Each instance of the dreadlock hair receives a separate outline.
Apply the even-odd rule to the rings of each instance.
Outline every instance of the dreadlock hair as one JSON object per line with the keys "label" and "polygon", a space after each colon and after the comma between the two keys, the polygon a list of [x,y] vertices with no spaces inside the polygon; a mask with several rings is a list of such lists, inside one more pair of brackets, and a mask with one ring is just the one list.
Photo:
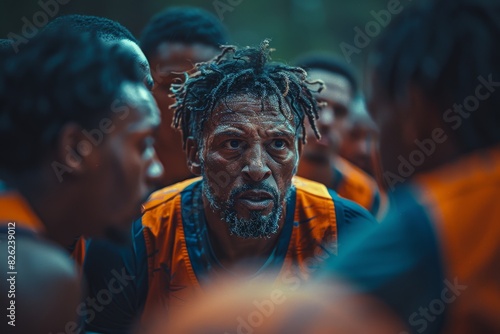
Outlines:
{"label": "dreadlock hair", "polygon": [[60,30],[69,29],[77,33],[92,33],[96,34],[98,38],[106,42],[112,42],[122,40],[129,40],[137,44],[139,43],[129,30],[119,23],[107,18],[87,15],[73,14],[61,16],[50,22],[44,29],[46,31]]}
{"label": "dreadlock hair", "polygon": [[216,107],[221,103],[227,103],[226,99],[230,96],[241,95],[250,95],[255,96],[261,100],[261,107],[263,111],[265,101],[271,98],[276,99],[280,112],[289,120],[294,119],[297,128],[301,128],[302,139],[305,144],[305,118],[307,117],[317,138],[321,138],[316,123],[319,107],[310,89],[310,85],[317,85],[320,92],[324,84],[320,81],[307,81],[307,74],[302,68],[289,66],[281,63],[270,62],[270,52],[274,50],[269,47],[269,40],[265,39],[258,48],[248,48],[238,50],[233,46],[224,46],[220,55],[210,61],[195,65],[195,71],[192,75],[185,74],[186,78],[185,82],[173,84],[171,89],[176,99],[176,103],[172,106],[175,111],[172,125],[182,131],[184,149],[188,137],[193,136],[199,143],[202,136],[204,124]]}
{"label": "dreadlock hair", "polygon": [[[500,82],[500,2],[488,0],[435,0],[433,1],[420,1],[409,7],[394,20],[380,39],[368,59],[368,65],[373,68],[379,85],[383,88],[390,98],[402,101],[406,96],[408,88],[412,85],[418,88],[444,112],[452,107],[454,103],[461,103],[469,96],[474,95],[479,83],[479,77]],[[494,145],[500,142],[500,95],[498,91],[491,93],[490,97],[480,102],[478,108],[452,133],[464,153]],[[443,114],[443,126],[450,127]]]}
{"label": "dreadlock hair", "polygon": [[211,13],[199,8],[193,7],[171,7],[155,15],[148,23],[141,34],[140,43],[141,48],[149,60],[154,54],[158,46],[164,42],[177,42],[185,44],[193,44],[197,43],[218,48],[222,45],[228,43],[228,34],[224,25]]}

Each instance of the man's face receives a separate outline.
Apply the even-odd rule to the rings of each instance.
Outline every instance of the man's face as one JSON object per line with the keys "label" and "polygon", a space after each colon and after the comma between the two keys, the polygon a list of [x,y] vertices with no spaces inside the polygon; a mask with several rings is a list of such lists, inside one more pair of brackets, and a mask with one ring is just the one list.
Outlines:
{"label": "man's face", "polygon": [[146,57],[138,45],[134,42],[130,40],[124,39],[118,42],[119,45],[126,49],[132,54],[133,54],[144,76],[144,83],[150,91],[153,87],[153,80],[150,69],[149,63]]}
{"label": "man's face", "polygon": [[339,150],[339,154],[346,159],[362,169],[371,175],[374,175],[372,164],[372,151],[377,144],[378,132],[377,128],[367,111],[364,102],[360,100],[354,103],[348,120],[345,124],[346,128]]}
{"label": "man's face", "polygon": [[321,70],[309,70],[308,77],[312,80],[320,79],[325,83],[326,87],[322,92],[315,94],[317,101],[324,104],[320,111],[320,116],[317,122],[317,126],[322,138],[318,141],[315,137],[312,129],[307,128],[307,144],[304,148],[303,158],[308,159],[327,162],[331,153],[337,153],[341,143],[342,135],[345,130],[350,107],[352,102],[353,96],[350,84],[348,80],[342,76]]}
{"label": "man's face", "polygon": [[203,195],[205,202],[227,222],[231,233],[243,238],[251,238],[268,237],[277,232],[285,200],[291,188],[292,178],[296,170],[299,155],[298,148],[298,140],[294,123],[281,114],[276,101],[266,101],[263,111],[260,100],[247,95],[240,95],[228,98],[227,103],[220,103],[204,127],[203,140],[204,147],[199,149],[203,180]]}
{"label": "man's face", "polygon": [[103,132],[102,143],[94,147],[95,153],[95,168],[90,168],[86,176],[85,183],[88,189],[94,194],[88,204],[91,211],[96,215],[95,224],[92,228],[91,235],[103,235],[125,230],[140,213],[140,206],[152,190],[152,186],[159,163],[156,159],[153,144],[153,134],[159,123],[159,113],[153,98],[142,84],[124,83],[121,94],[118,98],[119,103],[112,106],[111,125],[107,126],[106,130],[98,129]]}
{"label": "man's face", "polygon": [[168,164],[169,168],[165,173],[164,177],[161,182],[163,185],[175,183],[183,180],[192,176],[187,167],[182,145],[182,139],[178,131],[171,127],[174,113],[170,107],[175,101],[170,90],[172,84],[175,80],[180,81],[184,81],[184,77],[182,73],[192,70],[195,63],[207,61],[217,55],[218,51],[216,48],[199,44],[188,45],[177,43],[163,43],[159,45],[156,54],[151,58],[152,73],[154,78],[154,87],[152,92],[155,99],[161,112],[161,129],[157,132],[156,139],[156,148],[160,159],[165,165]]}
{"label": "man's face", "polygon": [[154,82],[153,94],[162,113],[166,113],[173,114],[169,107],[175,102],[174,98],[169,96],[171,93],[170,88],[172,83],[176,80],[184,80],[183,72],[189,71],[193,69],[195,64],[199,62],[204,62],[209,60],[216,56],[220,51],[216,48],[200,44],[194,44],[172,43],[164,42],[159,45],[155,54],[151,59],[151,65]]}

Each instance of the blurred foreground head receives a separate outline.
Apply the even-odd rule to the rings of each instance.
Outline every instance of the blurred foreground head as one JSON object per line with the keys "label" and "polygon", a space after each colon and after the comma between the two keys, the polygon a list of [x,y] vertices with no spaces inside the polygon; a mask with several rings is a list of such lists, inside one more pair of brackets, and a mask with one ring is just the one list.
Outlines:
{"label": "blurred foreground head", "polygon": [[110,19],[97,16],[74,14],[59,16],[45,27],[44,31],[58,31],[69,30],[79,34],[83,34],[87,33],[93,34],[102,41],[109,44],[119,45],[133,55],[140,67],[143,77],[144,84],[151,90],[153,86],[153,79],[151,75],[149,64],[144,54],[140,48],[137,40],[128,29],[119,23]]}
{"label": "blurred foreground head", "polygon": [[47,233],[57,241],[70,240],[78,235],[102,235],[116,229],[124,229],[140,211],[140,205],[149,192],[148,170],[153,161],[154,152],[151,141],[153,130],[159,119],[157,109],[151,95],[142,82],[143,76],[134,56],[117,45],[109,45],[89,34],[66,33],[58,29],[40,34],[17,54],[2,59],[4,71],[0,83],[0,154],[3,158],[0,164],[0,176],[10,188],[17,190],[26,198],[47,228]]}
{"label": "blurred foreground head", "polygon": [[328,284],[302,287],[275,284],[273,279],[261,281],[257,284],[227,283],[214,288],[201,299],[187,308],[174,310],[166,318],[164,313],[159,315],[156,322],[137,333],[144,334],[162,334],[166,333],[187,334],[249,334],[253,333],[266,334],[368,334],[403,333],[404,327],[387,312],[385,306],[370,299],[366,299],[364,304],[358,303],[359,299],[366,297],[345,298],[345,293],[340,290],[333,291]]}
{"label": "blurred foreground head", "polygon": [[500,35],[500,2],[488,0],[443,0],[439,1],[420,1],[409,6],[393,21],[380,39],[368,62],[370,84],[367,96],[370,111],[381,132],[381,155],[385,170],[384,178],[392,178],[388,183],[393,185],[403,181],[393,175],[404,169],[418,171],[433,168],[453,158],[472,151],[497,145],[500,141],[500,115],[498,111],[500,107],[500,46],[498,42]]}

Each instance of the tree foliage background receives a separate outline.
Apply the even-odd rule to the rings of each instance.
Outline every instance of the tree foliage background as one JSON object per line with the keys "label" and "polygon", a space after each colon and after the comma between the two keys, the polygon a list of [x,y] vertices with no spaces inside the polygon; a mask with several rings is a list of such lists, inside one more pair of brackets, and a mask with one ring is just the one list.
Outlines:
{"label": "tree foliage background", "polygon": [[[301,54],[314,51],[335,53],[341,57],[346,58],[341,49],[341,42],[353,45],[356,33],[354,29],[358,26],[363,32],[368,23],[375,20],[372,13],[387,9],[389,2],[397,0],[224,0],[71,0],[0,0],[0,30],[1,38],[6,38],[12,33],[21,35],[26,21],[33,23],[37,14],[43,21],[43,4],[57,4],[57,13],[53,16],[75,13],[104,16],[118,21],[130,29],[138,37],[144,26],[152,15],[169,6],[199,6],[211,12],[222,20],[229,30],[233,43],[241,46],[256,45],[265,38],[271,38],[273,47],[278,50],[272,55],[274,59],[289,62]],[[350,58],[352,64],[359,68],[369,47],[373,42],[370,37],[370,42],[357,53],[351,53]],[[401,6],[406,6],[410,0],[401,0]],[[373,34],[375,39],[378,34]],[[53,18],[48,15],[49,20]]]}

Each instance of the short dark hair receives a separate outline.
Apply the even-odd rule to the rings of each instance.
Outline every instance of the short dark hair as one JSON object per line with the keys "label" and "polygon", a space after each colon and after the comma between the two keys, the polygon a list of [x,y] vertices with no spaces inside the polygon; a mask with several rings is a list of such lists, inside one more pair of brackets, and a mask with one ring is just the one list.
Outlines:
{"label": "short dark hair", "polygon": [[[183,139],[185,148],[187,138],[191,136],[200,142],[205,121],[209,118],[213,110],[228,96],[241,94],[256,95],[261,101],[263,110],[266,98],[276,97],[280,112],[289,119],[295,119],[297,128],[302,129],[301,138],[305,143],[305,118],[307,117],[317,137],[320,137],[315,122],[318,117],[318,105],[310,89],[310,85],[317,84],[320,91],[323,87],[322,81],[310,82],[306,79],[307,74],[302,68],[289,66],[284,64],[270,62],[270,55],[269,40],[264,40],[258,48],[247,48],[238,50],[233,46],[225,47],[220,55],[213,60],[196,65],[196,72],[190,76],[184,83],[171,85],[176,98],[174,120],[174,126],[182,129]],[[290,107],[290,111],[285,111],[285,103]]]}
{"label": "short dark hair", "polygon": [[[454,103],[461,103],[469,96],[475,94],[481,76],[485,79],[491,78],[496,82],[500,81],[500,2],[484,0],[451,0],[429,1],[422,0],[409,7],[395,19],[387,29],[386,33],[380,38],[368,60],[376,75],[377,83],[389,97],[396,100],[405,97],[410,86],[417,87],[444,112],[452,107]],[[495,145],[500,142],[500,91],[495,91],[486,99],[480,102],[477,109],[453,132],[464,152]],[[442,114],[443,125],[449,127]]]}
{"label": "short dark hair", "polygon": [[187,44],[193,44],[198,43],[217,48],[222,45],[228,43],[228,35],[225,26],[212,14],[202,9],[194,7],[171,7],[156,15],[151,19],[142,32],[140,39],[140,46],[148,59],[155,54],[158,45],[164,42],[177,42]]}
{"label": "short dark hair", "polygon": [[64,125],[71,122],[78,124],[83,128],[94,128],[104,116],[111,114],[112,102],[118,97],[123,88],[122,84],[127,81],[142,84],[142,75],[134,57],[118,46],[109,46],[96,37],[88,34],[77,34],[61,31],[51,33],[45,32],[38,35],[16,54],[12,54],[2,60],[3,73],[0,79],[0,153],[1,159],[0,170],[13,173],[23,171],[38,166],[55,146],[60,132]]}
{"label": "short dark hair", "polygon": [[351,87],[352,93],[355,97],[359,92],[359,84],[355,70],[343,60],[335,56],[331,55],[320,54],[312,53],[314,54],[305,55],[297,59],[294,63],[295,65],[303,68],[307,71],[315,69],[322,70],[332,73],[337,74],[347,79]]}
{"label": "short dark hair", "polygon": [[87,15],[73,14],[61,16],[52,21],[45,27],[45,31],[66,29],[70,29],[78,33],[87,33],[96,34],[98,38],[104,41],[116,41],[126,39],[138,44],[137,40],[127,28],[117,22],[107,18]]}

